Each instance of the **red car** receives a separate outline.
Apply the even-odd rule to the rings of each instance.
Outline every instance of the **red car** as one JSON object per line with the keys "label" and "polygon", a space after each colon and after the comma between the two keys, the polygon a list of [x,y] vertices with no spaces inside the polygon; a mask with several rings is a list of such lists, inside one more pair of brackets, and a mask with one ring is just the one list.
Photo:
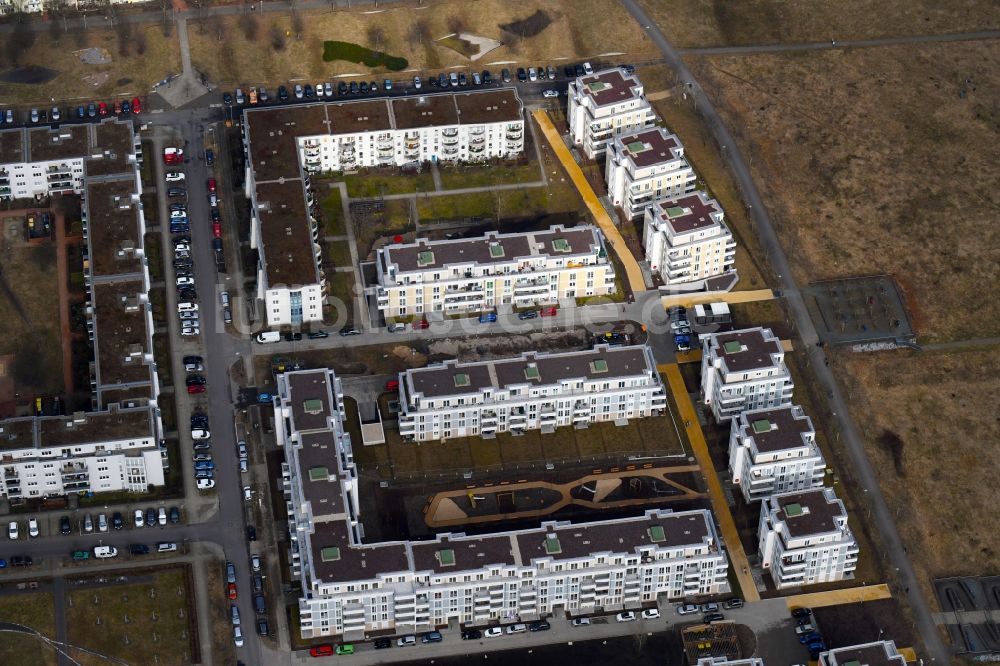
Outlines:
{"label": "red car", "polygon": [[310,656],[315,657],[330,656],[334,654],[334,647],[329,644],[323,644],[314,647],[310,649]]}
{"label": "red car", "polygon": [[212,226],[213,228],[213,234],[215,238],[221,239],[221,224],[218,222],[214,222]]}
{"label": "red car", "polygon": [[557,307],[549,307],[547,308],[542,308],[540,311],[540,316],[544,317],[551,316],[555,316],[557,312]]}
{"label": "red car", "polygon": [[387,391],[398,391],[400,385],[398,380],[389,380],[385,387]]}
{"label": "red car", "polygon": [[141,103],[139,97],[134,97],[131,102],[132,108],[132,113],[137,114],[141,113]]}
{"label": "red car", "polygon": [[231,600],[237,600],[237,589],[235,583],[228,583],[228,598]]}
{"label": "red car", "polygon": [[208,185],[208,189],[210,193],[215,193],[217,188],[216,180],[213,178],[209,178],[207,183]]}
{"label": "red car", "polygon": [[172,147],[164,148],[163,155],[164,163],[169,166],[179,165],[183,163],[183,156],[184,152],[183,149]]}
{"label": "red car", "polygon": [[98,106],[98,111],[100,116],[104,116],[108,115],[108,105],[104,102],[100,102]]}
{"label": "red car", "polygon": [[191,385],[186,387],[189,394],[198,394],[203,393],[207,390],[205,385]]}
{"label": "red car", "polygon": [[420,330],[429,328],[429,322],[425,318],[421,320],[415,321],[412,324],[412,328],[415,330]]}

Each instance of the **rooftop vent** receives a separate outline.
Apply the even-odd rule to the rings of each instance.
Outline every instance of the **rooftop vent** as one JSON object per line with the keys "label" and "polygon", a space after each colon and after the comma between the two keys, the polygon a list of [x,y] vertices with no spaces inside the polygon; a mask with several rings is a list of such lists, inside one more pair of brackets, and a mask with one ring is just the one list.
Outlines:
{"label": "rooftop vent", "polygon": [[590,82],[586,84],[587,88],[592,94],[596,94],[604,91],[610,88],[610,84],[599,80],[595,80],[597,81]]}
{"label": "rooftop vent", "polygon": [[454,375],[454,383],[456,387],[466,387],[470,385],[470,379],[468,374],[462,373],[458,373]]}
{"label": "rooftop vent", "polygon": [[650,145],[641,141],[635,141],[627,144],[627,148],[631,153],[636,154],[650,149]]}
{"label": "rooftop vent", "polygon": [[797,503],[792,503],[785,506],[784,510],[787,517],[797,517],[807,513],[804,509],[801,504]]}
{"label": "rooftop vent", "polygon": [[310,481],[324,481],[329,479],[329,475],[328,468],[324,466],[317,466],[309,469],[309,475]]}
{"label": "rooftop vent", "polygon": [[723,347],[726,354],[733,354],[738,353],[744,350],[742,343],[737,340],[732,340],[724,343]]}
{"label": "rooftop vent", "polygon": [[340,551],[339,547],[326,547],[321,549],[321,560],[324,562],[329,562],[338,561],[340,558]]}
{"label": "rooftop vent", "polygon": [[685,208],[678,206],[674,206],[672,207],[668,207],[665,211],[668,218],[675,218],[685,214],[686,210]]}
{"label": "rooftop vent", "polygon": [[558,252],[568,252],[572,249],[569,243],[565,238],[557,238],[552,241],[553,251]]}
{"label": "rooftop vent", "polygon": [[436,552],[435,557],[441,566],[454,566],[456,561],[453,549],[441,549]]}
{"label": "rooftop vent", "polygon": [[752,422],[752,427],[755,433],[759,434],[763,433],[768,432],[772,429],[772,425],[769,420],[765,419],[760,419]]}
{"label": "rooftop vent", "polygon": [[321,414],[323,411],[323,400],[316,398],[304,400],[302,404],[304,412],[311,415]]}
{"label": "rooftop vent", "polygon": [[418,252],[417,259],[417,263],[419,267],[423,267],[431,265],[434,263],[434,255],[433,251],[422,251]]}
{"label": "rooftop vent", "polygon": [[553,533],[548,533],[544,542],[544,549],[548,555],[553,555],[561,553],[561,545],[557,535]]}
{"label": "rooftop vent", "polygon": [[659,525],[655,525],[648,528],[647,532],[649,537],[651,541],[655,543],[659,543],[665,541],[665,533],[663,527]]}
{"label": "rooftop vent", "polygon": [[490,245],[490,256],[493,258],[501,258],[505,256],[505,252],[504,247],[500,244],[496,242],[492,242]]}
{"label": "rooftop vent", "polygon": [[591,373],[606,373],[608,370],[608,365],[606,360],[601,358],[593,360],[590,364],[590,369]]}
{"label": "rooftop vent", "polygon": [[530,363],[525,367],[524,372],[526,379],[531,380],[540,380],[540,372],[535,363]]}

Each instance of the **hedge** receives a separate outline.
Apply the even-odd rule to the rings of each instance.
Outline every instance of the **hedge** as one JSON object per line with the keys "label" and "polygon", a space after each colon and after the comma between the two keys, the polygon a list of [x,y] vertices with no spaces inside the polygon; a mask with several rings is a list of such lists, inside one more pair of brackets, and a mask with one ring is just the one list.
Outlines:
{"label": "hedge", "polygon": [[323,60],[327,62],[342,60],[365,65],[371,68],[384,67],[391,71],[402,71],[408,67],[408,62],[405,58],[397,57],[374,51],[368,48],[352,43],[336,41],[324,41]]}

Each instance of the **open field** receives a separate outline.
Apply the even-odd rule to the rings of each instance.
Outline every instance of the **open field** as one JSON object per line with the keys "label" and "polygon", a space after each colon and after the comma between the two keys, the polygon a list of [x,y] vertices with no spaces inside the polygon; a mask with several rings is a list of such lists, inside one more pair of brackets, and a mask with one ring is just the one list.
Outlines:
{"label": "open field", "polygon": [[[455,32],[447,26],[456,20],[463,22],[465,32],[501,41],[505,44],[474,64],[479,70],[501,61],[544,62],[560,58],[591,58],[600,54],[629,50],[624,59],[654,55],[652,45],[641,29],[615,0],[593,0],[586,11],[579,11],[575,0],[529,0],[513,3],[496,0],[448,0],[424,4],[428,8],[418,11],[411,5],[391,6],[376,12],[319,10],[299,13],[302,28],[297,39],[291,15],[257,17],[257,40],[248,42],[236,16],[223,19],[221,31],[226,39],[219,39],[220,30],[212,27],[201,34],[192,27],[190,37],[193,65],[218,85],[231,87],[288,80],[292,78],[324,79],[332,76],[373,74],[373,78],[383,78],[387,71],[383,68],[373,71],[363,65],[343,61],[323,62],[323,41],[347,37],[363,46],[375,47],[373,39],[378,37],[380,50],[407,59],[412,70],[421,71],[473,64],[461,54],[433,40]],[[501,30],[499,25],[528,17],[542,8],[551,22],[534,37],[519,37]],[[282,50],[275,53],[268,38],[273,29],[291,34]]]}
{"label": "open field", "polygon": [[539,165],[532,159],[525,163],[502,161],[484,166],[476,164],[444,164],[440,166],[442,189],[454,189],[529,182],[540,180]]}
{"label": "open field", "polygon": [[[188,664],[192,662],[192,641],[193,603],[186,579],[186,571],[181,568],[169,568],[154,574],[150,572],[134,574],[129,578],[144,580],[120,585],[71,588],[67,590],[67,607],[68,639],[70,643],[124,660],[134,659],[137,649],[141,648],[145,659],[152,663],[155,656],[157,664]],[[102,659],[84,656],[77,659],[83,664],[107,663]]]}
{"label": "open field", "polygon": [[994,66],[1000,47],[995,40],[802,54],[693,59],[691,65],[743,146],[800,283],[836,277],[888,273],[895,275],[904,290],[919,342],[986,337],[1000,333],[1000,303],[995,299],[976,300],[976,307],[956,308],[957,299],[978,294],[994,279],[1000,258],[982,214],[1000,205],[995,184],[1000,176],[1000,164],[984,146],[998,145],[1000,130],[994,101],[1000,92],[1000,71]]}
{"label": "open field", "polygon": [[0,213],[0,319],[3,323],[4,336],[0,336],[0,355],[15,354],[14,362],[5,370],[13,378],[14,390],[26,399],[35,394],[57,394],[63,391],[63,375],[58,288],[58,276],[55,242],[42,241],[37,245],[29,245],[25,240],[25,216],[12,216]]}
{"label": "open field", "polygon": [[[52,639],[56,639],[53,603],[51,593],[34,591],[17,594],[0,596],[0,622],[12,622],[27,626]],[[53,649],[44,645],[40,639],[13,633],[3,633],[0,642],[0,663],[24,666],[55,666],[57,660]]]}
{"label": "open field", "polygon": [[711,0],[640,0],[642,5],[675,46],[690,47],[818,41],[868,39],[891,36],[949,33],[995,29],[1000,25],[1000,7],[989,0],[971,0],[959,3],[942,3],[935,0],[912,0],[889,2],[874,0],[824,0],[809,2],[794,0],[745,0],[738,2]]}
{"label": "open field", "polygon": [[1000,467],[1000,451],[996,446],[1000,434],[993,397],[1000,391],[1000,381],[995,372],[995,348],[952,353],[898,352],[859,355],[840,351],[832,360],[849,394],[853,414],[866,441],[867,451],[914,565],[928,598],[934,598],[929,586],[931,578],[960,575],[982,575],[994,572],[1000,551],[995,537],[1000,531],[1000,516],[994,500],[996,470]]}
{"label": "open field", "polygon": [[[139,56],[133,46],[125,58],[118,53],[116,35],[110,30],[89,30],[63,36],[59,42],[54,44],[46,33],[38,33],[34,43],[19,59],[22,66],[46,67],[59,73],[47,83],[35,84],[0,83],[0,99],[14,103],[51,105],[50,99],[71,100],[70,104],[80,104],[77,98],[110,100],[114,95],[144,97],[154,83],[173,73],[180,73],[181,67],[176,34],[166,39],[159,26],[155,25],[134,26],[135,35],[141,34],[145,44],[145,52]],[[80,60],[78,49],[103,47],[112,61],[108,64],[90,65]],[[96,86],[83,78],[89,76],[95,76],[104,81]]]}
{"label": "open field", "polygon": [[410,193],[432,191],[434,187],[432,175],[428,168],[418,172],[409,171],[405,172],[399,169],[366,169],[355,173],[336,178],[334,180],[343,180],[347,186],[348,196],[353,199],[362,198],[373,198],[382,195]]}
{"label": "open field", "polygon": [[324,197],[321,203],[321,208],[323,212],[324,225],[323,230],[324,235],[342,235],[346,234],[346,224],[339,189],[332,189],[328,195]]}

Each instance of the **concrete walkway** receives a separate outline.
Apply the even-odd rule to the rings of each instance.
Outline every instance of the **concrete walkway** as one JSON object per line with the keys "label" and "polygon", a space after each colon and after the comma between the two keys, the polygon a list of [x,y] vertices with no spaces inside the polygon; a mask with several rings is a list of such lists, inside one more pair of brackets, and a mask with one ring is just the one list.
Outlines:
{"label": "concrete walkway", "polygon": [[633,293],[646,292],[646,284],[638,262],[628,249],[627,245],[613,221],[604,208],[580,168],[576,163],[545,110],[539,109],[532,113],[542,132],[580,194],[588,208],[624,267],[629,286]]}
{"label": "concrete walkway", "polygon": [[685,56],[751,55],[811,51],[840,50],[854,48],[868,48],[900,45],[966,41],[990,40],[1000,38],[1000,30],[946,34],[901,36],[858,40],[847,40],[833,39],[821,42],[789,43],[679,49],[679,53]]}
{"label": "concrete walkway", "polygon": [[658,370],[665,373],[683,422],[696,459],[703,473],[716,518],[719,524],[723,540],[727,549],[732,569],[740,585],[743,598],[747,601],[760,601],[760,596],[745,553],[721,483],[715,471],[704,435],[701,429],[699,421],[677,364],[672,363],[658,366]]}
{"label": "concrete walkway", "polygon": [[661,297],[661,302],[664,308],[675,306],[683,306],[689,308],[699,304],[714,302],[723,302],[731,304],[754,302],[775,299],[774,291],[768,289],[742,291],[703,293],[696,292],[685,294],[676,294]]}
{"label": "concrete walkway", "polygon": [[[65,579],[61,576],[57,576],[52,579],[52,595],[54,611],[55,631],[55,637],[58,642],[62,644],[68,644],[68,634],[66,614]],[[68,666],[72,663],[62,651],[56,651],[57,663],[60,666]]]}
{"label": "concrete walkway", "polygon": [[784,597],[785,602],[790,610],[799,607],[808,607],[812,608],[879,600],[891,598],[892,594],[887,585],[883,584],[868,585],[845,589],[839,589],[820,592],[802,594]]}
{"label": "concrete walkway", "polygon": [[172,81],[165,87],[161,86],[156,91],[166,102],[175,108],[183,106],[209,92],[208,88],[200,82],[192,66],[187,25],[187,17],[179,13],[176,18],[176,29],[178,37],[178,46],[181,57],[183,70],[181,75]]}

